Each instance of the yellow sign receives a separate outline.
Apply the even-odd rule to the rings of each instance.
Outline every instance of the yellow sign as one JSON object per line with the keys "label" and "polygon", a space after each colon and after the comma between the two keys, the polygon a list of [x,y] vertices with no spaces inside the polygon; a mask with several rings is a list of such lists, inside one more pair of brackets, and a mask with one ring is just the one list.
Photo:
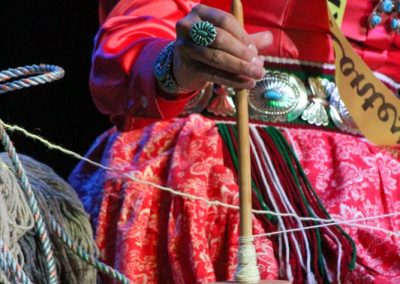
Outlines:
{"label": "yellow sign", "polygon": [[346,7],[347,1],[348,0],[328,0],[328,6],[332,14],[339,26],[340,27],[342,23]]}
{"label": "yellow sign", "polygon": [[336,67],[335,78],[340,95],[355,123],[366,138],[373,143],[380,145],[400,145],[400,100],[379,80],[374,75],[370,69],[354,50],[349,42],[344,36],[340,30],[332,14],[328,12],[329,14],[333,45],[335,53],[335,63]]}

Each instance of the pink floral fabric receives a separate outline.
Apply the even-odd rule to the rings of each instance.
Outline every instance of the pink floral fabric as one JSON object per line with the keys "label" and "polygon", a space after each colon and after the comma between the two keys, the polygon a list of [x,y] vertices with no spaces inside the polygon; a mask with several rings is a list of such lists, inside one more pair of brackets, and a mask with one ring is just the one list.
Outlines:
{"label": "pink floral fabric", "polygon": [[[233,278],[237,260],[239,217],[237,210],[207,204],[204,200],[209,200],[238,205],[238,188],[235,174],[224,163],[224,147],[215,122],[198,115],[192,115],[186,118],[177,118],[156,123],[144,128],[124,133],[111,129],[99,138],[88,153],[88,157],[116,170],[106,171],[81,163],[71,175],[70,182],[78,191],[97,229],[96,238],[103,260],[125,274],[135,283],[206,283]],[[382,149],[372,145],[363,138],[329,131],[295,128],[280,128],[293,147],[311,183],[333,218],[346,220],[399,212],[400,208],[400,165],[396,149]],[[344,279],[342,283],[400,283],[400,252],[399,239],[384,233],[370,230],[367,226],[376,226],[386,230],[400,231],[400,217],[379,219],[373,219],[357,223],[365,227],[342,226],[355,240],[358,252],[356,269]],[[261,277],[265,279],[277,279],[279,274],[277,245],[273,238],[256,238],[256,246]],[[183,197],[156,188],[152,183],[173,189],[180,193],[193,195],[203,200]],[[254,234],[263,234],[265,230],[257,216],[254,216]],[[132,180],[130,176],[147,182],[146,184]]]}

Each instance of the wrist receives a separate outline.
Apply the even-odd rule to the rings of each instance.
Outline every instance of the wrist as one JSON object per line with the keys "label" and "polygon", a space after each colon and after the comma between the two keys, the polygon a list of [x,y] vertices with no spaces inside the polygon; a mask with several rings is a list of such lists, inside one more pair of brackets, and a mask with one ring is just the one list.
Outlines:
{"label": "wrist", "polygon": [[195,90],[187,90],[180,87],[176,81],[173,72],[173,60],[174,56],[175,42],[171,41],[167,46],[162,49],[157,57],[153,67],[153,73],[156,79],[159,89],[164,93],[172,97],[184,94],[189,94],[195,92]]}

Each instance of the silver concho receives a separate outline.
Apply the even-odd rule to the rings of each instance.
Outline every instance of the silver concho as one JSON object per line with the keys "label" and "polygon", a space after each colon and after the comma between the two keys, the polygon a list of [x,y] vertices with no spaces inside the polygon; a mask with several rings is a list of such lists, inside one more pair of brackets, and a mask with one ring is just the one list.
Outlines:
{"label": "silver concho", "polygon": [[231,88],[227,88],[223,86],[216,86],[214,89],[214,96],[207,108],[207,111],[215,115],[220,116],[226,117],[227,116],[233,116],[236,112],[235,104],[233,98],[234,94],[235,94],[233,89]]}
{"label": "silver concho", "polygon": [[274,71],[266,71],[264,78],[258,81],[255,88],[250,91],[249,100],[251,115],[253,118],[268,121],[279,122],[292,121],[299,117],[307,105],[308,100],[306,88],[301,80],[295,76],[284,72]]}
{"label": "silver concho", "polygon": [[337,88],[336,86],[334,90],[331,94],[330,99],[330,114],[331,118],[334,123],[340,130],[353,134],[361,134],[346,107],[343,101],[341,99]]}
{"label": "silver concho", "polygon": [[319,126],[323,125],[326,126],[329,124],[329,119],[328,114],[326,109],[329,104],[328,99],[332,91],[334,84],[325,79],[318,77],[309,77],[308,82],[311,90],[310,99],[310,104],[307,106],[302,115],[301,118],[311,124]]}

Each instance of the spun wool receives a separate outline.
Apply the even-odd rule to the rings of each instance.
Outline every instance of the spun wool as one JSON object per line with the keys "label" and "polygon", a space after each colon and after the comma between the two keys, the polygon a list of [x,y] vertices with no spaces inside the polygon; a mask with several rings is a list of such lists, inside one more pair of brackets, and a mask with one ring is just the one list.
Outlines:
{"label": "spun wool", "polygon": [[[33,227],[33,219],[29,207],[13,174],[8,168],[13,168],[7,154],[3,153],[0,156],[1,161],[0,174],[0,203],[2,216],[0,223],[0,236],[6,240],[6,244],[11,250],[26,274],[33,283],[44,283],[47,278],[46,259],[40,247],[38,238]],[[76,242],[91,254],[95,254],[92,231],[89,219],[82,206],[74,190],[49,167],[26,156],[19,155],[31,184],[47,227],[48,229],[52,216]],[[96,270],[67,248],[55,235],[50,232],[51,239],[57,264],[57,269],[61,283],[96,283],[97,274]],[[10,233],[10,228],[16,228],[15,232]],[[3,215],[5,209],[7,214]]]}
{"label": "spun wool", "polygon": [[15,259],[17,259],[20,265],[23,266],[24,262],[24,258],[19,241],[25,234],[33,228],[34,224],[34,220],[23,192],[20,188],[18,183],[12,172],[11,173],[4,163],[0,163],[0,221],[0,237]]}
{"label": "spun wool", "polygon": [[[270,209],[280,213],[291,213],[294,217],[284,219],[280,216],[262,216],[264,227],[271,231],[290,231],[294,228],[302,232],[296,235],[283,233],[277,236],[278,250],[278,257],[281,269],[280,276],[299,283],[325,283],[340,282],[354,266],[356,252],[353,240],[338,226],[326,227],[312,231],[304,229],[311,224],[300,220],[299,216],[306,216],[331,219],[311,186],[302,168],[293,151],[279,130],[271,127],[261,128],[250,126],[250,132],[252,156],[252,171],[253,205],[257,208]],[[235,128],[231,125],[218,124],[219,131],[227,147],[225,155],[227,164],[233,169],[237,169],[238,162],[236,154],[238,146],[236,140],[237,134]],[[327,255],[335,255],[336,263],[327,263]],[[337,250],[323,244],[334,243]]]}

